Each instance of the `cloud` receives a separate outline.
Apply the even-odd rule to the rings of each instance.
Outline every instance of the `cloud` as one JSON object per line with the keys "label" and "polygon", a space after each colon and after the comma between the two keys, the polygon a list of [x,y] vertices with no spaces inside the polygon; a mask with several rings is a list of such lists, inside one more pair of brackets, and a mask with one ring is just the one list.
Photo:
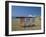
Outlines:
{"label": "cloud", "polygon": [[31,13],[30,15],[29,13],[28,17],[32,17]]}
{"label": "cloud", "polygon": [[33,15],[29,14],[28,17],[35,17],[35,15]]}

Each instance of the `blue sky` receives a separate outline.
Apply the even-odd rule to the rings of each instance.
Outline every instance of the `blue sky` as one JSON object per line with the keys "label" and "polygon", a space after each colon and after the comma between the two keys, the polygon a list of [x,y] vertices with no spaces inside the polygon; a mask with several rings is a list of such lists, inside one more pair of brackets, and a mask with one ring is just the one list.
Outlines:
{"label": "blue sky", "polygon": [[41,16],[41,7],[33,7],[21,6],[12,6],[12,16],[14,17],[25,16],[26,17],[30,15],[31,16]]}

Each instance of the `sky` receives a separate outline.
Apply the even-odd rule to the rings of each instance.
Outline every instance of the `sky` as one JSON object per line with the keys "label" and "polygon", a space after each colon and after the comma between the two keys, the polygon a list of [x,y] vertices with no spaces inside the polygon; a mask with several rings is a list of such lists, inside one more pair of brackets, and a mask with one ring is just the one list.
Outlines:
{"label": "sky", "polygon": [[41,7],[34,7],[22,6],[12,6],[12,16],[14,17],[25,16],[23,17],[32,16],[41,16]]}

